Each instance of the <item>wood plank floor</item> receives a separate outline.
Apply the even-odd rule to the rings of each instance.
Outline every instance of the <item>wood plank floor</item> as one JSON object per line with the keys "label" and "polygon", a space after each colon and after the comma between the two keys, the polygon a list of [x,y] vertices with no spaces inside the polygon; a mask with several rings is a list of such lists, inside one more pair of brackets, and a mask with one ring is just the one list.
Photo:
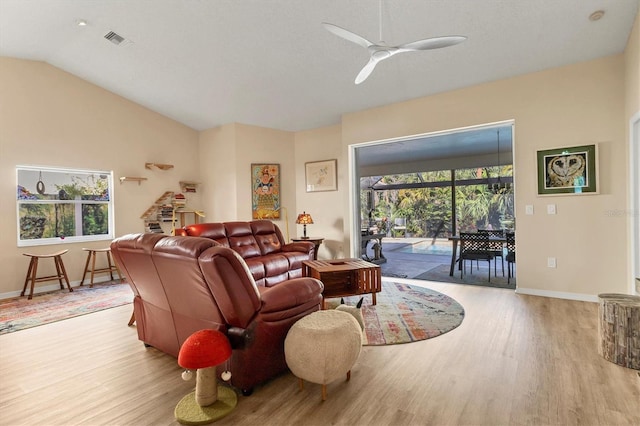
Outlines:
{"label": "wood plank floor", "polygon": [[[215,424],[225,425],[640,425],[640,376],[638,372],[606,361],[597,354],[597,304],[514,294],[511,290],[418,281],[396,280],[425,286],[452,296],[465,307],[466,315],[460,327],[444,335],[426,341],[394,346],[365,347],[353,370],[350,382],[338,381],[328,385],[328,400],[322,403],[319,385],[306,383],[304,391],[299,391],[295,377],[285,374],[256,389],[251,397],[240,396],[236,410]],[[0,425],[177,425],[172,414],[177,402],[194,387],[194,382],[183,382],[176,360],[142,344],[137,339],[135,328],[126,326],[131,310],[129,305],[22,331],[0,336]]]}

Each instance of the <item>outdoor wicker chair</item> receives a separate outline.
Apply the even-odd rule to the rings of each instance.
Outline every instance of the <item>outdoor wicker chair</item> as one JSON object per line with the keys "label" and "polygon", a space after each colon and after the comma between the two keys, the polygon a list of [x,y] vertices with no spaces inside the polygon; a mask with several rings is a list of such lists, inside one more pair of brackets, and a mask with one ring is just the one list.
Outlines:
{"label": "outdoor wicker chair", "polygon": [[505,235],[506,239],[507,253],[506,257],[508,269],[508,284],[512,276],[514,276],[514,265],[516,261],[515,233],[511,232],[507,232]]}
{"label": "outdoor wicker chair", "polygon": [[460,233],[460,247],[461,277],[466,270],[466,260],[471,260],[471,273],[473,273],[473,261],[477,261],[484,260],[488,262],[488,280],[490,283],[490,262],[494,257],[490,249],[489,240],[489,235],[482,233],[464,233]]}
{"label": "outdoor wicker chair", "polygon": [[[503,239],[505,239],[504,230],[500,229],[501,230],[478,230],[479,233],[484,233],[488,235],[490,239],[489,244],[489,249],[494,257],[494,276],[497,276],[497,260],[498,256],[501,259],[502,275],[504,278],[504,255],[503,251],[504,247],[504,243]],[[496,239],[500,239],[500,241],[491,241],[495,238]]]}

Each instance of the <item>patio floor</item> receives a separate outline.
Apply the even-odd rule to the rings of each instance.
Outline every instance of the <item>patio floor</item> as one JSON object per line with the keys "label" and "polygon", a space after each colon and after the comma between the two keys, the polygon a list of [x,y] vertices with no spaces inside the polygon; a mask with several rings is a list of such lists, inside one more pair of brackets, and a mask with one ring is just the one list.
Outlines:
{"label": "patio floor", "polygon": [[[420,238],[389,238],[382,239],[383,255],[388,261],[380,265],[383,277],[415,278],[426,279],[418,277],[435,268],[442,269],[443,265],[447,272],[439,274],[437,281],[447,280],[451,259],[451,243],[445,239],[436,240],[435,244],[432,244],[432,239]],[[508,284],[506,277],[502,277],[501,264],[497,264],[497,278],[494,274],[492,263],[491,280],[487,283],[487,265],[481,262],[478,270],[476,265],[472,274],[469,269],[461,280],[458,270],[451,279],[451,283],[458,283],[515,289],[516,280],[513,276]],[[505,275],[507,266],[505,262]]]}
{"label": "patio floor", "polygon": [[[425,254],[405,251],[402,249],[408,249],[419,244],[430,244],[432,239],[418,238],[393,238],[389,237],[382,240],[383,254],[387,259],[386,263],[380,265],[383,276],[395,276],[400,277],[413,278],[431,269],[443,264],[449,265],[451,258],[450,250],[448,254]],[[451,245],[447,240],[446,244],[450,247]]]}

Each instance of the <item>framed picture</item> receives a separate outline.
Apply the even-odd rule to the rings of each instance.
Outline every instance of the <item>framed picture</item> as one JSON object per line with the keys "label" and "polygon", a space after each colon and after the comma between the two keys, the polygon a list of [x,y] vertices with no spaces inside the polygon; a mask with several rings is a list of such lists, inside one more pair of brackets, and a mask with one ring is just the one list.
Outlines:
{"label": "framed picture", "polygon": [[563,195],[574,194],[597,193],[597,145],[585,145],[537,151],[538,195]]}
{"label": "framed picture", "polygon": [[279,219],[281,203],[280,196],[280,164],[251,164],[252,198],[252,215],[253,219]]}
{"label": "framed picture", "polygon": [[327,160],[315,162],[309,162],[305,163],[305,174],[306,192],[333,191],[337,190],[337,162],[336,158],[331,160]]}

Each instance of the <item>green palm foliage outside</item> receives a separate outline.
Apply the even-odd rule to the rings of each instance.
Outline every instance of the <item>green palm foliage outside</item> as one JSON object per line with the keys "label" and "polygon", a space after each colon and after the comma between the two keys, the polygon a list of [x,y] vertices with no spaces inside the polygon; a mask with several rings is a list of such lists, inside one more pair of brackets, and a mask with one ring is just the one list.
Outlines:
{"label": "green palm foliage outside", "polygon": [[[369,226],[377,226],[378,230],[393,236],[393,226],[397,218],[404,218],[407,233],[416,237],[446,237],[453,234],[453,220],[451,170],[383,176],[375,187],[382,188],[386,185],[395,185],[393,189],[378,189],[374,190],[375,208],[371,211],[367,211],[367,190],[361,192],[363,229]],[[512,177],[512,165],[506,166],[455,170],[456,232],[483,229],[494,229],[513,228],[514,221],[513,210],[513,186],[492,189],[486,182],[487,177]],[[466,184],[457,182],[474,180],[476,183]]]}

